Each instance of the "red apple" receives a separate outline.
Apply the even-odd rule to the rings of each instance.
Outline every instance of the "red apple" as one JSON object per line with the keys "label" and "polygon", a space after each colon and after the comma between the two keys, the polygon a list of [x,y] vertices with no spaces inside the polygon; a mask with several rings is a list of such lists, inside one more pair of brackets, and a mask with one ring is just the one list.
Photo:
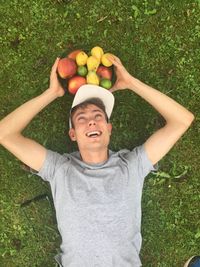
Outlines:
{"label": "red apple", "polygon": [[85,84],[86,84],[86,78],[81,76],[77,76],[79,75],[75,76],[69,79],[68,84],[68,91],[72,94],[76,94],[76,93],[80,87],[81,86]]}
{"label": "red apple", "polygon": [[77,54],[83,50],[77,49],[79,50],[75,50],[70,53],[69,53],[67,57],[73,59],[75,62]]}
{"label": "red apple", "polygon": [[64,79],[72,77],[76,72],[77,70],[77,66],[74,60],[73,60],[69,58],[63,58],[59,60],[57,69],[58,73],[60,76],[60,77]]}
{"label": "red apple", "polygon": [[102,78],[108,79],[111,80],[112,78],[112,72],[111,68],[104,66],[102,66],[102,65],[98,67],[97,72],[96,72],[99,77]]}

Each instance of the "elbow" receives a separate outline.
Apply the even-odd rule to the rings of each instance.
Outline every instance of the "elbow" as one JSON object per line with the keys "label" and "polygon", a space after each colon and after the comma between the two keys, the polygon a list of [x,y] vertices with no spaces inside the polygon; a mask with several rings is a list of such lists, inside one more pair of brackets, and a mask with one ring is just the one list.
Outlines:
{"label": "elbow", "polygon": [[177,120],[171,121],[170,125],[175,129],[181,132],[182,133],[186,132],[187,130],[191,125],[195,118],[194,114],[190,112],[189,113],[188,111],[187,116],[182,117],[182,118]]}
{"label": "elbow", "polygon": [[2,140],[3,138],[2,134],[0,134],[0,144],[2,144]]}
{"label": "elbow", "polygon": [[0,145],[3,145],[4,136],[2,135],[0,135]]}
{"label": "elbow", "polygon": [[194,114],[190,112],[189,113],[187,116],[187,117],[184,118],[181,123],[182,126],[185,131],[190,127],[195,118]]}
{"label": "elbow", "polygon": [[188,117],[186,121],[186,124],[188,128],[189,128],[193,121],[194,121],[195,117],[193,113],[189,112]]}
{"label": "elbow", "polygon": [[0,142],[1,146],[5,137],[5,135],[3,129],[0,128]]}

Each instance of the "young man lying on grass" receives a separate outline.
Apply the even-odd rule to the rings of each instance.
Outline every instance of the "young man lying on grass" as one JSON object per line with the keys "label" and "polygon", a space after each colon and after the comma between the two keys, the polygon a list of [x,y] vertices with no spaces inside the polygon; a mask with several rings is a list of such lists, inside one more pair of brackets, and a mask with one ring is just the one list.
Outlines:
{"label": "young man lying on grass", "polygon": [[[54,100],[64,95],[64,91],[58,81],[56,71],[59,59],[56,60],[52,68],[49,88],[40,95],[22,105],[3,119],[0,123],[0,141],[2,145],[28,166],[36,171],[39,176],[50,183],[55,206],[58,226],[62,238],[61,253],[57,259],[60,265],[66,267],[91,267],[95,266],[104,267],[122,267],[140,267],[141,263],[139,256],[141,245],[141,198],[144,179],[150,171],[154,170],[154,165],[162,159],[189,127],[194,119],[193,114],[169,97],[131,76],[116,56],[110,56],[110,61],[114,64],[117,77],[116,83],[110,91],[94,85],[85,85],[80,88],[75,96],[70,114],[70,124],[69,135],[72,141],[76,141],[79,149],[77,152],[61,154],[51,151],[34,141],[22,135],[22,131],[38,113]],[[141,97],[156,109],[164,118],[166,122],[165,126],[157,131],[146,140],[144,144],[130,150],[125,149],[115,152],[108,150],[112,128],[109,121],[114,103],[113,91],[128,89]]]}

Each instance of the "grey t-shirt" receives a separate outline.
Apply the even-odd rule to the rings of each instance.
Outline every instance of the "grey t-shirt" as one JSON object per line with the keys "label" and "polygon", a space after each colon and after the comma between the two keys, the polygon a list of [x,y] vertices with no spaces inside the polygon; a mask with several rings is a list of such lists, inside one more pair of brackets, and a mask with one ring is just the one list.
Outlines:
{"label": "grey t-shirt", "polygon": [[47,155],[44,163],[38,174],[46,181],[50,182],[56,213],[58,228],[62,238],[61,251],[62,249],[61,259],[63,267],[138,267],[142,265],[139,256],[141,245],[141,200],[144,177],[154,168],[149,160],[145,151],[144,146],[138,146],[133,151],[125,150],[121,150],[118,152],[113,152],[109,150],[109,156],[108,160],[100,164],[87,164],[81,161],[79,152],[62,155],[47,149]]}

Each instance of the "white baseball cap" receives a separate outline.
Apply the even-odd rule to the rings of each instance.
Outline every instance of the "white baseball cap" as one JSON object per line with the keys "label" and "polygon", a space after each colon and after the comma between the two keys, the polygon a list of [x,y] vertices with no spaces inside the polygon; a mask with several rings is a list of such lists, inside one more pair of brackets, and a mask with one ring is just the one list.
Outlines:
{"label": "white baseball cap", "polygon": [[[71,109],[76,106],[80,104],[88,99],[93,98],[98,98],[104,103],[105,107],[105,109],[108,119],[110,119],[114,105],[114,101],[115,101],[113,94],[107,89],[105,89],[102,87],[96,85],[86,84],[87,85],[83,85],[80,87],[75,95],[71,108]],[[71,120],[71,116],[70,115],[69,122],[69,127],[72,128]]]}

